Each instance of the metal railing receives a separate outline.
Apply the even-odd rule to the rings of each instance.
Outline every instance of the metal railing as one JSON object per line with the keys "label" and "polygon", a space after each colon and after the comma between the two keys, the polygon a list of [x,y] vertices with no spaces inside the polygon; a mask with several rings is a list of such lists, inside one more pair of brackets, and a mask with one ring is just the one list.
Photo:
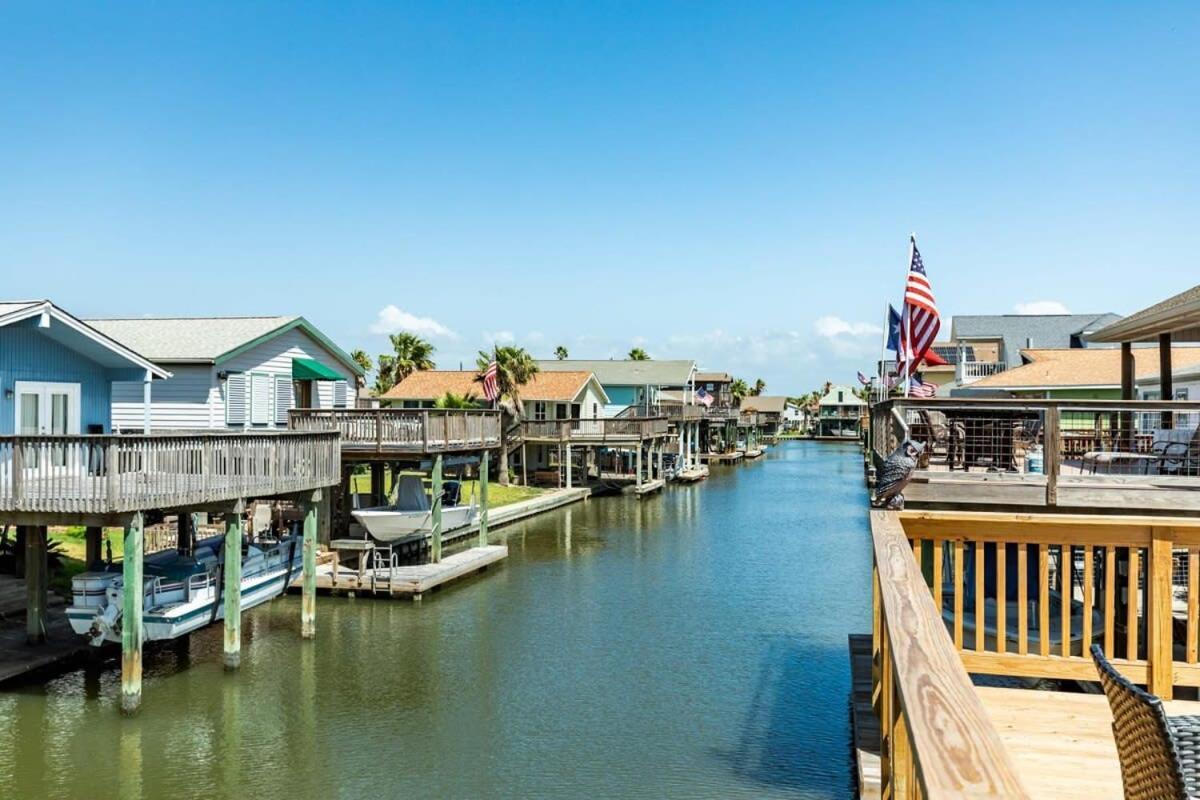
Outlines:
{"label": "metal railing", "polygon": [[572,441],[601,442],[612,440],[635,440],[667,435],[669,426],[666,417],[630,417],[542,420],[527,420],[522,422],[522,434],[525,440]]}
{"label": "metal railing", "polygon": [[[959,481],[977,478],[992,497],[979,502],[1092,507],[1098,506],[1200,510],[1200,403],[1177,401],[1021,400],[939,398],[931,399],[892,399],[871,407],[872,447],[877,466],[906,438],[925,445],[916,468],[919,478],[934,482],[959,473]],[[1173,490],[1175,504],[1159,499],[1165,489]],[[961,488],[955,497],[970,502],[973,496]],[[1025,488],[1006,493],[1002,487],[1019,485]],[[956,499],[946,492],[943,501]]]}
{"label": "metal railing", "polygon": [[338,431],[341,435],[341,446],[346,452],[414,453],[479,450],[498,446],[500,442],[500,412],[491,410],[457,409],[408,409],[380,408],[376,409],[294,409],[289,412],[289,428],[300,431]]}
{"label": "metal railing", "polygon": [[337,431],[329,432],[249,432],[245,433],[209,432],[140,435],[0,436],[0,511],[69,514],[90,514],[173,508],[243,498],[264,497],[336,485],[339,479],[340,459]]}

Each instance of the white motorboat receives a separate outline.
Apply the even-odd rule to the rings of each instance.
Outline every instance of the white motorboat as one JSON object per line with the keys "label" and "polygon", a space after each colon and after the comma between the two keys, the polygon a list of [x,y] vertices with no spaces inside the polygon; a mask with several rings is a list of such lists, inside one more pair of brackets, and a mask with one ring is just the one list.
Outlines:
{"label": "white motorboat", "polygon": [[[145,640],[174,639],[224,618],[224,580],[218,553],[223,541],[218,537],[197,544],[193,557],[170,550],[148,555],[143,566],[143,631]],[[84,572],[72,578],[73,604],[65,611],[75,633],[89,637],[91,644],[98,646],[105,641],[120,642],[124,580],[118,563],[101,570]],[[290,536],[269,544],[250,544],[243,550],[240,607],[246,610],[283,594],[294,576],[302,569],[302,544],[298,537]]]}
{"label": "white motorboat", "polygon": [[[400,477],[397,487],[397,498],[395,504],[356,510],[351,513],[375,540],[391,544],[405,538],[432,534],[433,518],[430,497],[426,494],[420,476],[405,475]],[[467,526],[473,522],[476,516],[476,507],[473,499],[470,505],[442,506],[442,528],[443,533]]]}

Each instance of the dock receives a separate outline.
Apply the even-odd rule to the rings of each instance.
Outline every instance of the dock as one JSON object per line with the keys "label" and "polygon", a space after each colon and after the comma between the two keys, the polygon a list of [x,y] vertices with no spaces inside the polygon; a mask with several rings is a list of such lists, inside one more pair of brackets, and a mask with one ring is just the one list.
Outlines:
{"label": "dock", "polygon": [[880,800],[882,788],[880,752],[881,740],[879,721],[874,710],[872,700],[872,638],[870,634],[851,634],[848,638],[852,680],[851,715],[858,792],[860,800]]}
{"label": "dock", "polygon": [[501,545],[489,545],[469,549],[444,557],[440,562],[375,569],[358,570],[342,566],[333,561],[318,565],[316,574],[317,590],[332,593],[366,592],[376,596],[405,597],[420,600],[425,593],[436,590],[444,585],[484,570],[508,557],[508,547]]}
{"label": "dock", "polygon": [[657,479],[647,480],[639,484],[632,484],[623,488],[623,493],[635,495],[641,497],[656,492],[661,491],[665,485],[665,480],[658,478]]}
{"label": "dock", "polygon": [[701,453],[699,457],[701,462],[706,464],[717,463],[734,463],[743,459],[744,454],[741,450],[729,453]]}
{"label": "dock", "polygon": [[[65,615],[65,607],[60,604],[47,610],[45,643],[30,647],[26,642],[25,622],[0,625],[0,686],[50,668],[61,669],[64,663],[87,657],[94,648],[82,637],[74,633]],[[102,649],[109,651],[115,649],[117,645],[109,645]]]}

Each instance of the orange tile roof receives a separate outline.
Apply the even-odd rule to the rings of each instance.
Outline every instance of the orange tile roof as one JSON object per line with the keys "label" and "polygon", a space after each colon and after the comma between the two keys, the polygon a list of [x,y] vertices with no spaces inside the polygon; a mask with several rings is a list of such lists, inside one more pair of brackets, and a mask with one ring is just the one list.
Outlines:
{"label": "orange tile roof", "polygon": [[[435,400],[449,392],[459,395],[470,394],[482,399],[482,386],[476,379],[479,373],[475,371],[427,370],[413,373],[379,397],[388,400]],[[591,376],[590,372],[539,372],[522,388],[520,394],[522,400],[570,402],[575,399]]]}
{"label": "orange tile roof", "polygon": [[[982,379],[970,384],[969,388],[1019,389],[1023,388],[1121,386],[1120,350],[1115,348],[1032,349],[1021,351],[1032,362]],[[1135,379],[1143,379],[1158,375],[1159,353],[1156,347],[1133,349],[1135,364]],[[1178,369],[1200,364],[1200,347],[1172,347],[1172,367]]]}

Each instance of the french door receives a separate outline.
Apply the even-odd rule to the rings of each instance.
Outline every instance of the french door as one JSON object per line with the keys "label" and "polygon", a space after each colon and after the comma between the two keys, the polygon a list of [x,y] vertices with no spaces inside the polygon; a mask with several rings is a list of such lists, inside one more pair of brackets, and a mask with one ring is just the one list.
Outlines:
{"label": "french door", "polygon": [[[81,433],[80,410],[81,388],[78,383],[16,381],[14,386],[15,404],[15,432],[22,436],[61,435],[77,435]],[[51,462],[57,466],[66,466],[66,448],[55,446],[50,451]],[[35,448],[26,461],[26,467],[37,468],[40,448]]]}

